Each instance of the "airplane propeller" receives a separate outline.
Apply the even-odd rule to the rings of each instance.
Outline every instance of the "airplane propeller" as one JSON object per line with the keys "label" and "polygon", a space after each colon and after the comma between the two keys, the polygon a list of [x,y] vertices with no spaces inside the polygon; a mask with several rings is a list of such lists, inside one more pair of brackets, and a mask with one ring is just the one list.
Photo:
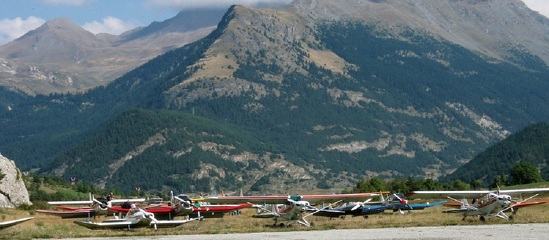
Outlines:
{"label": "airplane propeller", "polygon": [[[402,204],[406,206],[411,209],[413,208],[408,204],[408,200],[406,199],[404,199],[398,196],[399,195],[395,193],[395,194],[392,195],[394,196],[399,200],[400,204]],[[399,210],[398,208],[399,213],[404,214],[404,213],[400,207]]]}
{"label": "airplane propeller", "polygon": [[372,200],[372,198],[370,198],[368,199],[363,202],[359,202],[350,210],[353,211],[354,211],[359,208],[364,206],[364,205]]}
{"label": "airplane propeller", "polygon": [[538,193],[532,196],[522,200],[523,201],[517,201],[511,200],[516,203],[515,204],[511,204],[506,208],[500,211],[501,212],[503,212],[509,209],[514,213],[515,212],[513,207],[511,206],[515,205],[520,204],[529,200],[533,198],[538,196],[540,194]]}
{"label": "airplane propeller", "polygon": [[98,204],[99,207],[103,210],[109,209],[108,208],[108,204],[106,204],[102,202],[97,200],[98,199],[92,198],[92,201]]}

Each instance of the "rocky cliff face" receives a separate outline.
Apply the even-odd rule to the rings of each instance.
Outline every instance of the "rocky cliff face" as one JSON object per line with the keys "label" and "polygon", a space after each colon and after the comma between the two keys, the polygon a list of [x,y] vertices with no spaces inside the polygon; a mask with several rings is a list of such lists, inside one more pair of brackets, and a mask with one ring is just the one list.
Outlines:
{"label": "rocky cliff face", "polygon": [[21,177],[21,173],[15,165],[14,161],[8,159],[0,154],[0,166],[1,176],[3,176],[0,180],[0,207],[5,208],[13,208],[19,205],[24,204],[32,204],[29,199],[29,195],[25,185]]}
{"label": "rocky cliff face", "polygon": [[315,21],[333,21],[354,19],[395,31],[406,29],[413,29],[438,37],[493,58],[513,62],[512,51],[516,50],[532,52],[549,64],[549,51],[546,46],[549,32],[549,19],[542,15],[531,10],[521,0],[377,0],[353,1],[337,0],[333,1],[315,0],[296,0],[288,7]]}

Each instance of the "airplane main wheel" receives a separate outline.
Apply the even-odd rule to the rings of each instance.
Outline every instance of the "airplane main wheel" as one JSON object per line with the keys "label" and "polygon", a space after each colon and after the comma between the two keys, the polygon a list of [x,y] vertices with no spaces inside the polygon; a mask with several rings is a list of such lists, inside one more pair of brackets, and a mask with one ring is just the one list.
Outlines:
{"label": "airplane main wheel", "polygon": [[368,215],[364,215],[364,219],[368,219],[369,216]]}
{"label": "airplane main wheel", "polygon": [[509,216],[509,220],[514,220],[514,216]]}
{"label": "airplane main wheel", "polygon": [[480,216],[480,220],[483,222],[486,220],[484,216]]}
{"label": "airplane main wheel", "polygon": [[310,224],[311,227],[314,227],[315,224],[312,222]]}

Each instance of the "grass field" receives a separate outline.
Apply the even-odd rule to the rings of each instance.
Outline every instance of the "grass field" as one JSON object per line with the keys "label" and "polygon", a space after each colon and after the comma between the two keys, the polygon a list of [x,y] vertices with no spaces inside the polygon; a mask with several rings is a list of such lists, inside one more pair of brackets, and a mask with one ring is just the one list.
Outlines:
{"label": "grass field", "polygon": [[[255,209],[244,209],[241,215],[233,216],[227,216],[217,219],[206,219],[202,221],[194,221],[175,228],[163,228],[156,230],[149,228],[142,228],[129,230],[91,230],[77,225],[72,222],[79,219],[63,219],[54,216],[19,210],[3,209],[0,213],[0,221],[6,221],[29,216],[35,216],[33,220],[0,231],[0,239],[64,238],[85,237],[107,237],[130,236],[209,234],[280,231],[346,229],[381,228],[393,228],[415,226],[432,226],[492,224],[519,223],[549,223],[549,205],[539,205],[520,209],[511,221],[500,219],[488,219],[485,223],[476,218],[468,217],[465,221],[461,221],[461,214],[445,214],[440,211],[449,207],[439,206],[424,210],[420,210],[405,214],[395,213],[388,213],[377,215],[370,215],[368,219],[360,217],[347,217],[343,219],[333,219],[312,216],[307,219],[315,224],[310,228],[295,224],[289,227],[272,227],[273,220],[251,218],[250,216],[255,213]],[[96,220],[100,221],[106,217],[100,217]]]}

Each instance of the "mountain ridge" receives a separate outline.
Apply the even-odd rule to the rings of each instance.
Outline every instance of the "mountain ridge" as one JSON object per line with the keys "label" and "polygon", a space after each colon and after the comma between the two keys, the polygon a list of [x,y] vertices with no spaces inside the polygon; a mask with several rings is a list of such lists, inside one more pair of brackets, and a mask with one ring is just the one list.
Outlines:
{"label": "mountain ridge", "polygon": [[[359,19],[369,23],[381,24],[398,31],[399,27],[406,26],[420,30],[424,30],[432,35],[441,37],[449,41],[497,59],[506,59],[508,54],[505,50],[511,48],[524,48],[531,52],[536,53],[547,63],[549,63],[549,52],[546,47],[549,22],[548,18],[530,9],[521,0],[506,0],[502,1],[490,0],[471,1],[461,0],[453,0],[431,1],[420,0],[400,1],[396,0],[374,1],[364,1],[355,4],[351,7],[338,1],[331,2],[312,0],[305,1],[295,1],[288,7],[294,9],[313,19],[342,19],[346,18]],[[517,45],[518,42],[525,46]],[[496,19],[506,19],[501,21]]]}
{"label": "mountain ridge", "polygon": [[[189,24],[177,24],[190,18],[183,12],[173,18],[125,33],[119,36],[104,34],[94,35],[75,24],[68,18],[52,19],[40,27],[7,44],[0,47],[0,59],[4,64],[0,67],[1,85],[17,89],[31,95],[67,92],[76,92],[85,91],[94,87],[104,85],[118,77],[158,55],[167,51],[184,45],[203,37],[213,30],[215,24],[208,26],[197,24],[193,26]],[[162,25],[169,28],[156,29],[157,25]],[[216,12],[210,12],[207,16],[213,16]],[[203,23],[207,24],[215,20],[211,20]],[[196,22],[201,17],[195,18]]]}
{"label": "mountain ridge", "polygon": [[[512,59],[499,60],[413,28],[400,27],[398,31],[354,19],[316,22],[302,14],[286,10],[261,10],[232,5],[211,34],[182,48],[175,49],[157,57],[104,87],[99,87],[84,94],[41,97],[39,103],[22,100],[24,104],[13,105],[12,110],[0,112],[5,133],[0,147],[17,146],[18,155],[28,164],[35,158],[52,163],[47,173],[86,175],[85,170],[103,168],[131,156],[117,172],[100,171],[87,181],[106,183],[105,187],[118,187],[123,182],[142,185],[154,189],[192,185],[195,190],[211,191],[221,184],[229,183],[232,190],[240,188],[251,191],[274,188],[284,192],[290,189],[344,187],[361,178],[374,176],[388,178],[407,177],[438,178],[450,173],[473,158],[475,154],[527,124],[547,119],[548,98],[544,91],[548,86],[547,77],[549,70],[541,58],[527,51],[514,50]],[[232,137],[228,144],[223,137],[230,134],[203,126],[198,130],[182,121],[172,120],[138,124],[150,128],[152,132],[129,138],[127,142],[115,141],[103,144],[91,144],[84,140],[106,132],[113,136],[124,133],[141,133],[143,127],[132,126],[140,117],[127,117],[132,108],[163,109],[207,119],[223,126],[253,135],[253,141],[244,141]],[[134,177],[131,171],[158,161],[164,161],[170,164],[190,164],[193,168],[173,175],[163,172],[147,175],[155,181]],[[234,161],[245,156],[261,156],[265,158],[282,160],[273,167],[244,177]],[[14,116],[27,116],[35,118],[31,129],[43,129],[40,124],[58,128],[51,132],[31,131]],[[48,139],[53,134],[46,150],[37,139],[43,137]],[[93,155],[101,150],[99,145],[113,149],[112,153]],[[123,116],[125,124],[114,126],[111,120]],[[260,168],[255,161],[247,161],[249,170]],[[145,112],[160,118],[168,112]],[[52,153],[46,156],[31,153],[47,150]],[[220,137],[203,140],[198,135]],[[191,159],[168,153],[183,153]],[[24,126],[16,129],[6,127],[18,124]],[[63,139],[65,145],[57,144],[54,140]],[[78,147],[90,151],[74,151]]]}

